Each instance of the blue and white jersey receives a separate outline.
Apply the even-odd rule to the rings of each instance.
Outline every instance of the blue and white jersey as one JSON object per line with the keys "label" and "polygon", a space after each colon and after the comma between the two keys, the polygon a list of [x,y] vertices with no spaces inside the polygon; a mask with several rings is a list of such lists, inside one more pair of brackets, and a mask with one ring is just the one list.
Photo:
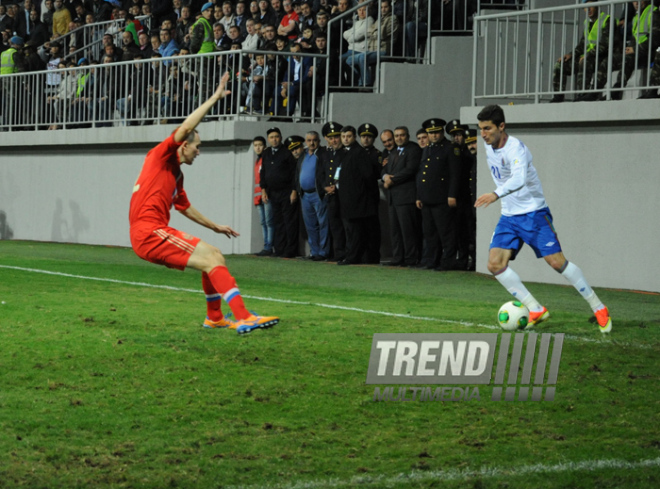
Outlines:
{"label": "blue and white jersey", "polygon": [[529,150],[521,141],[509,135],[504,147],[496,150],[489,145],[485,144],[488,166],[494,181],[497,187],[495,193],[501,198],[502,215],[510,216],[530,213],[547,207],[543,192],[541,183],[535,168],[532,163],[532,156]]}

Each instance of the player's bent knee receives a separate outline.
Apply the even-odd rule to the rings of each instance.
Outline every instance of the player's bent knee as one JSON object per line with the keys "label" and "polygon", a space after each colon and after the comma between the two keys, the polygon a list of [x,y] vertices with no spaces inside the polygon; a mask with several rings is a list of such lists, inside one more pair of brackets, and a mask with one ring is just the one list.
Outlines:
{"label": "player's bent knee", "polygon": [[489,260],[487,267],[490,273],[494,275],[502,270],[507,265],[502,261],[493,261]]}
{"label": "player's bent knee", "polygon": [[555,253],[557,254],[550,255],[545,257],[545,261],[555,270],[558,272],[562,272],[564,268],[567,261],[563,254],[564,253]]}
{"label": "player's bent knee", "polygon": [[202,240],[195,249],[188,263],[188,266],[205,272],[209,272],[214,268],[218,266],[226,266],[225,258],[219,249],[204,242]]}

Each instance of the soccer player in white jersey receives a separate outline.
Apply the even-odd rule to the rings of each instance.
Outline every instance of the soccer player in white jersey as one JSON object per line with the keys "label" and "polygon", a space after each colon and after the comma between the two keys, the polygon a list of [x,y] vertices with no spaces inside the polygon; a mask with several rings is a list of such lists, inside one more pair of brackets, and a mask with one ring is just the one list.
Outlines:
{"label": "soccer player in white jersey", "polygon": [[565,258],[552,223],[552,216],[545,200],[540,180],[532,163],[532,155],[526,146],[518,139],[507,134],[505,130],[505,119],[503,109],[495,104],[484,108],[478,115],[479,127],[485,144],[488,165],[496,186],[496,191],[479,196],[474,207],[485,207],[501,199],[502,214],[491,240],[488,265],[488,269],[507,290],[530,310],[530,319],[528,328],[549,318],[549,312],[528,291],[517,274],[509,266],[509,261],[514,259],[525,242],[532,248],[538,258],[543,257],[550,266],[564,276],[578,291],[589,304],[593,310],[602,333],[609,333],[613,326],[608,310],[589,285],[580,269]]}

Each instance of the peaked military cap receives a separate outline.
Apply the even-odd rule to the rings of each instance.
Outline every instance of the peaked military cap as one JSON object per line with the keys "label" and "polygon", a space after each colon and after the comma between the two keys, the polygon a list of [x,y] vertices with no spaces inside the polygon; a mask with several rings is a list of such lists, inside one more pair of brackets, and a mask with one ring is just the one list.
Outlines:
{"label": "peaked military cap", "polygon": [[461,126],[460,120],[456,119],[455,119],[446,124],[446,132],[450,134],[454,132],[460,131],[463,130],[463,126]]}
{"label": "peaked military cap", "polygon": [[475,129],[468,129],[465,141],[466,144],[471,143],[477,140],[477,130]]}
{"label": "peaked military cap", "polygon": [[343,127],[342,125],[336,122],[328,122],[323,126],[322,130],[322,134],[324,137],[333,136],[339,136]]}
{"label": "peaked military cap", "polygon": [[305,140],[304,138],[300,136],[295,135],[289,137],[285,140],[284,144],[289,150],[293,150],[301,146]]}
{"label": "peaked military cap", "polygon": [[271,133],[275,132],[279,134],[281,137],[281,132],[279,128],[275,127],[274,127],[267,130],[267,136]]}
{"label": "peaked military cap", "polygon": [[423,129],[425,129],[427,133],[434,132],[438,132],[443,130],[446,123],[446,121],[440,118],[435,118],[433,119],[429,119],[423,122],[422,125]]}
{"label": "peaked military cap", "polygon": [[373,124],[365,123],[361,125],[360,125],[357,131],[359,136],[369,136],[374,137],[374,138],[378,136],[378,130]]}

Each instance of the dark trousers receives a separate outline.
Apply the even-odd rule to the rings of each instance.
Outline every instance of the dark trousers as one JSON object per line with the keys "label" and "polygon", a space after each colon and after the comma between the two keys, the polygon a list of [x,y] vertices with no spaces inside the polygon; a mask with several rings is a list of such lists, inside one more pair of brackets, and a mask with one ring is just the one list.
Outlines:
{"label": "dark trousers", "polygon": [[299,227],[298,206],[297,200],[293,205],[290,201],[291,190],[277,190],[269,189],[268,195],[272,210],[272,215],[274,230],[274,235],[273,242],[275,250],[275,254],[288,257],[293,257],[298,255],[298,231]]}
{"label": "dark trousers", "polygon": [[439,237],[442,247],[442,256],[440,262],[440,266],[445,269],[454,269],[458,268],[456,261],[457,250],[456,229],[456,221],[457,207],[451,208],[446,204],[438,204],[436,205],[424,204],[422,211],[422,219],[424,236],[432,237],[436,232]]}
{"label": "dark trousers", "polygon": [[380,262],[380,227],[377,215],[360,218],[342,218],[346,234],[346,260],[353,264],[364,263],[368,263],[375,264]]}
{"label": "dark trousers", "polygon": [[346,253],[346,237],[344,225],[342,221],[338,196],[335,194],[325,196],[328,212],[328,220],[332,241],[334,259],[339,260],[345,259]]}
{"label": "dark trousers", "polygon": [[415,204],[394,205],[390,204],[389,211],[389,215],[391,231],[392,255],[392,261],[398,263],[404,263],[409,265],[413,265],[417,263],[419,259],[419,239],[417,211]]}
{"label": "dark trousers", "polygon": [[458,259],[457,266],[461,269],[467,269],[469,257],[472,257],[472,265],[475,261],[475,250],[476,222],[474,212],[474,207],[468,202],[462,204],[459,202],[457,209],[457,220],[456,224],[457,234],[457,239]]}

